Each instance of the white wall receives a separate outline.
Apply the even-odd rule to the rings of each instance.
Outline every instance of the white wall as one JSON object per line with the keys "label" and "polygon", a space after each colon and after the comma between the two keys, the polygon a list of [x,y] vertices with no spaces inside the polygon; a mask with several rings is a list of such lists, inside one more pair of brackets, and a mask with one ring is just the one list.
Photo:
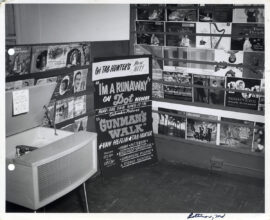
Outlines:
{"label": "white wall", "polygon": [[18,44],[46,43],[63,42],[86,41],[98,41],[121,40],[129,40],[129,15],[130,11],[128,4],[18,4],[16,7],[16,13]]}

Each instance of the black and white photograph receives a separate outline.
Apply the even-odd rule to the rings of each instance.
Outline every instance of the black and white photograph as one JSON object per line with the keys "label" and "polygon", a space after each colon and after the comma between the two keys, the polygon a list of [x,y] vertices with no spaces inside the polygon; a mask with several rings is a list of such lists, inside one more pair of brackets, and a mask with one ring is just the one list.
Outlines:
{"label": "black and white photograph", "polygon": [[61,219],[97,219],[122,220],[126,219],[185,220],[270,220],[269,159],[268,145],[269,77],[269,53],[270,1],[265,0],[249,1],[232,0],[166,1],[143,1],[62,0],[54,1],[12,0],[0,1],[0,71],[3,92],[0,92],[2,124],[0,131],[2,135],[0,182],[0,220]]}

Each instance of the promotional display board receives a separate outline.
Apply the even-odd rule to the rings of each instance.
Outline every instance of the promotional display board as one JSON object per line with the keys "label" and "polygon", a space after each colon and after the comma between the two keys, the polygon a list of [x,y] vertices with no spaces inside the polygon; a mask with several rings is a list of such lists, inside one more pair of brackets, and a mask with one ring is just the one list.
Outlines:
{"label": "promotional display board", "polygon": [[145,55],[143,56],[134,56],[122,58],[107,59],[101,61],[93,62],[92,67],[92,79],[94,83],[95,90],[94,97],[94,103],[96,118],[96,130],[98,134],[98,154],[102,175],[113,175],[121,172],[129,168],[142,166],[156,162],[157,158],[154,141],[152,127],[152,107],[151,103],[152,95],[152,68],[150,56]]}

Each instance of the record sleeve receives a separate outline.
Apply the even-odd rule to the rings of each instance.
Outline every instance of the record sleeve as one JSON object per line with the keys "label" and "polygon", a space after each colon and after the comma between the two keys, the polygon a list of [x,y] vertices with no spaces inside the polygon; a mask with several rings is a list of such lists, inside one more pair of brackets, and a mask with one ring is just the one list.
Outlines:
{"label": "record sleeve", "polygon": [[60,98],[62,96],[68,96],[72,94],[73,94],[72,79],[73,81],[73,74],[72,72],[65,75],[59,75],[57,79],[57,84],[55,88],[54,92],[52,96],[52,98]]}
{"label": "record sleeve", "polygon": [[[264,23],[264,8],[251,7],[249,8],[234,8],[233,11],[233,22],[236,23]],[[247,6],[246,4],[245,6]]]}
{"label": "record sleeve", "polygon": [[[186,123],[185,112],[168,109],[162,108],[158,108],[158,112],[159,111],[165,112],[163,113],[158,113],[159,118],[158,129],[158,133],[161,134],[177,137],[185,139],[186,127]],[[170,113],[177,114],[177,116],[173,115],[170,115]],[[167,115],[166,113],[167,111],[168,113]]]}
{"label": "record sleeve", "polygon": [[232,35],[231,46],[231,50],[255,51],[264,51],[264,24],[260,24],[256,23],[257,24],[245,23],[247,24],[241,23],[233,23],[232,26]]}
{"label": "record sleeve", "polygon": [[[150,4],[152,5],[146,4],[139,4],[137,10],[137,20],[143,20],[160,21],[164,21],[165,17],[164,18],[165,10],[163,6],[164,5],[158,4]],[[152,7],[147,7],[150,6]]]}
{"label": "record sleeve", "polygon": [[11,48],[7,48],[6,55],[6,76],[21,75],[28,74],[30,73],[31,51],[31,47],[29,46],[18,46]]}
{"label": "record sleeve", "polygon": [[70,97],[65,99],[59,100],[56,103],[55,121],[56,124],[73,118],[74,116],[74,98],[72,97]]}
{"label": "record sleeve", "polygon": [[88,69],[82,69],[80,70],[74,71],[73,78],[72,86],[73,88],[73,92],[75,93],[79,92],[84,91],[86,90],[87,80],[88,73]]}
{"label": "record sleeve", "polygon": [[167,21],[195,21],[199,20],[197,18],[197,5],[187,4],[168,4],[167,13]]}
{"label": "record sleeve", "polygon": [[[208,88],[198,87],[194,87],[194,102],[207,103],[209,103],[209,93]],[[205,75],[195,75],[194,73],[193,78],[193,83],[194,85],[203,86],[209,86],[209,76]]]}
{"label": "record sleeve", "polygon": [[265,151],[265,124],[263,123],[255,122],[255,126],[257,126],[257,128],[254,128],[254,134],[252,146],[252,150],[253,152],[257,152],[264,153]]}
{"label": "record sleeve", "polygon": [[46,45],[42,46],[33,46],[32,49],[31,73],[35,73],[45,71],[47,68],[47,62],[48,46],[44,46]]}
{"label": "record sleeve", "polygon": [[86,95],[81,96],[75,97],[74,102],[74,117],[81,115],[86,113]]}
{"label": "record sleeve", "polygon": [[51,46],[48,46],[47,63],[47,69],[54,69],[66,67],[67,57],[67,56],[69,49],[69,45],[55,45]]}
{"label": "record sleeve", "polygon": [[224,90],[214,89],[217,88],[224,88],[225,86],[225,79],[224,77],[210,76],[210,81],[209,81],[211,89],[209,91],[209,104],[222,105],[224,106],[225,96],[225,92]]}
{"label": "record sleeve", "polygon": [[244,62],[243,77],[248,78],[254,78],[259,79],[264,78],[264,65],[265,61],[264,57],[265,57],[263,52],[244,52]]}
{"label": "record sleeve", "polygon": [[232,5],[228,5],[208,4],[210,5],[201,6],[199,10],[199,21],[204,22],[232,22]]}
{"label": "record sleeve", "polygon": [[177,35],[173,35],[167,34],[166,37],[166,46],[170,46],[187,47],[195,47],[196,45],[196,35],[195,37],[196,29],[196,23],[178,22],[168,22],[170,23],[166,23],[166,32],[172,32],[177,33]]}
{"label": "record sleeve", "polygon": [[233,124],[221,123],[220,129],[220,145],[235,149],[243,149],[249,151],[251,151],[253,132],[252,125],[253,127],[253,123],[254,122],[235,119],[225,118],[221,118],[221,122],[223,121],[226,122],[239,123],[239,125],[237,124]]}
{"label": "record sleeve", "polygon": [[157,33],[160,32],[164,32],[164,22],[147,22],[137,21],[136,24],[136,31],[143,32],[147,32],[145,33],[137,33],[137,44],[145,44],[159,46],[163,46],[164,44],[164,34]]}
{"label": "record sleeve", "polygon": [[[231,77],[227,77],[226,88],[233,89],[230,91],[226,91],[226,106],[233,107],[257,110],[258,108],[259,95],[249,93],[249,91],[255,91],[259,92],[260,90],[260,80]],[[242,92],[232,91],[235,90],[245,90],[248,92]]]}
{"label": "record sleeve", "polygon": [[[214,120],[218,120],[217,116],[203,115],[205,114],[190,113],[188,112],[186,113],[187,117],[187,140],[191,140],[201,142],[207,143],[216,144],[217,138],[217,124],[218,123],[214,122],[207,121],[207,119]],[[189,118],[189,117],[193,117],[194,118]]]}

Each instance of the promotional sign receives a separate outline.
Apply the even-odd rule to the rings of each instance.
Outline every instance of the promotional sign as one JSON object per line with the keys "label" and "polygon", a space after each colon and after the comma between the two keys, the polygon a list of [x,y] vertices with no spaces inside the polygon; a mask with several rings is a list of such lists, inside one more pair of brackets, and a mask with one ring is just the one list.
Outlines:
{"label": "promotional sign", "polygon": [[134,167],[143,166],[155,162],[157,159],[152,128],[152,108],[151,104],[152,94],[152,85],[151,58],[147,55],[135,56],[119,59],[96,62],[93,63],[93,74],[92,78],[94,82],[95,90],[94,101],[96,117],[96,128],[98,135],[98,154],[101,170],[104,175],[111,175],[119,173],[123,170]]}

